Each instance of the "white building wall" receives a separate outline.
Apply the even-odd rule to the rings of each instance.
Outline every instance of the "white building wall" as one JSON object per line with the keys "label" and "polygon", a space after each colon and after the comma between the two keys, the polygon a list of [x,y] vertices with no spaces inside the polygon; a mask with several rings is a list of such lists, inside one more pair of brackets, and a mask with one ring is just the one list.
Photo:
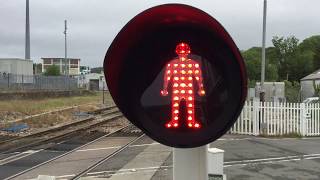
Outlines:
{"label": "white building wall", "polygon": [[103,73],[99,74],[100,73],[91,73],[89,74],[81,75],[79,78],[79,86],[82,87],[89,89],[90,80],[92,79],[95,80],[99,80],[99,90],[103,90],[103,86],[106,91],[107,89],[107,87],[104,75]]}
{"label": "white building wall", "polygon": [[29,60],[19,59],[13,59],[7,58],[9,59],[0,59],[0,72],[2,73],[4,72],[12,74],[25,75],[33,75],[33,61]]}
{"label": "white building wall", "polygon": [[11,73],[11,63],[10,63],[6,61],[0,61],[0,73]]}
{"label": "white building wall", "polygon": [[[300,82],[301,84],[301,99],[302,101],[306,99],[306,98],[313,97],[314,95],[314,93],[313,80],[304,80]],[[320,80],[314,80],[317,85],[320,84]]]}

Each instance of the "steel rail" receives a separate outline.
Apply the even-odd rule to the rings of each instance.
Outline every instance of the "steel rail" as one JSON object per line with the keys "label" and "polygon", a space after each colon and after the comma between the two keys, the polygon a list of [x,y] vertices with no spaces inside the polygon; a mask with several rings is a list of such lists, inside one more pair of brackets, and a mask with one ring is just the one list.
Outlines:
{"label": "steel rail", "polygon": [[[49,138],[39,140],[32,143],[25,144],[19,145],[18,146],[2,152],[1,154],[4,154],[19,150],[20,149],[36,146],[46,143],[50,142],[66,137],[70,136],[75,135],[84,131],[98,127],[113,120],[119,119],[120,118],[124,116],[118,111],[114,112],[112,112],[107,115],[111,116],[109,115],[115,115],[115,116],[110,118],[108,117],[100,118],[104,120],[97,122],[93,123],[86,126],[75,129],[73,129],[65,133],[59,135],[48,137]],[[75,124],[67,124],[68,127],[60,128],[57,130],[50,130],[50,132],[43,133],[32,136],[25,137],[17,140],[15,141],[18,141],[16,144],[22,144],[18,142],[21,141],[26,140],[29,138],[34,138],[39,136],[39,137],[44,135],[51,134],[59,132],[66,130],[72,126],[75,126]],[[86,120],[86,123],[90,121],[95,120],[94,116],[92,119]],[[78,126],[81,124],[86,124],[83,122],[79,124],[77,124]]]}
{"label": "steel rail", "polygon": [[20,172],[16,174],[6,178],[3,180],[9,180],[17,177],[33,170],[39,167],[49,163],[53,161],[68,155],[79,150],[79,149],[83,148],[100,140],[106,137],[114,135],[114,134],[119,132],[126,128],[127,128],[132,125],[128,125],[126,126],[121,128],[113,132],[109,133],[94,140],[87,143],[72,150],[60,155],[53,158],[49,160],[39,164],[30,168]]}
{"label": "steel rail", "polygon": [[72,180],[76,180],[80,178],[84,175],[85,175],[89,172],[105,162],[106,161],[118,154],[127,148],[132,144],[143,137],[146,134],[143,134],[138,137],[132,140],[123,146],[112,153],[101,159],[97,162],[94,164],[90,166],[86,169],[76,175],[72,178],[70,179]]}
{"label": "steel rail", "polygon": [[[8,138],[10,139],[6,140],[0,142],[0,146],[9,142],[10,142],[22,139],[33,137],[42,136],[51,133],[55,131],[59,131],[70,127],[73,126],[88,122],[91,120],[92,120],[96,117],[92,116],[87,118],[86,118],[79,121],[72,122],[62,126],[57,127],[42,131],[31,134],[25,136],[21,136],[13,138]],[[110,107],[99,109],[92,112],[89,112],[89,114],[91,113],[96,115],[97,114],[101,113],[103,111],[114,109],[117,107],[115,106],[110,106]]]}

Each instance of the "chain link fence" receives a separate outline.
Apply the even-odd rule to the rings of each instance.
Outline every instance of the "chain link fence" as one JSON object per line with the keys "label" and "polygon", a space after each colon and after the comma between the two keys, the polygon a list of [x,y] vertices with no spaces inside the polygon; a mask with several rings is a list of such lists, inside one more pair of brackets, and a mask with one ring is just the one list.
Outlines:
{"label": "chain link fence", "polygon": [[54,90],[74,90],[78,88],[78,79],[76,78],[65,76],[54,76],[32,75],[22,75],[3,73],[1,74],[0,75],[0,90]]}

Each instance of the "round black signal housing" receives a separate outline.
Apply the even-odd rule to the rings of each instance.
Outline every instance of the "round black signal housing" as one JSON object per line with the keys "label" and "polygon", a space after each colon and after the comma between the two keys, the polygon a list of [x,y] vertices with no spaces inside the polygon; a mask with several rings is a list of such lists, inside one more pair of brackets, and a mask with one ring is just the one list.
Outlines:
{"label": "round black signal housing", "polygon": [[231,37],[217,20],[201,10],[187,5],[177,4],[165,4],[148,9],[139,14],[126,24],[113,41],[106,54],[104,62],[104,70],[109,90],[116,104],[122,112],[131,122],[142,130],[153,139],[163,144],[174,147],[185,148],[196,147],[207,144],[221,137],[233,125],[241,111],[246,97],[247,87],[247,80],[245,66],[239,51]]}

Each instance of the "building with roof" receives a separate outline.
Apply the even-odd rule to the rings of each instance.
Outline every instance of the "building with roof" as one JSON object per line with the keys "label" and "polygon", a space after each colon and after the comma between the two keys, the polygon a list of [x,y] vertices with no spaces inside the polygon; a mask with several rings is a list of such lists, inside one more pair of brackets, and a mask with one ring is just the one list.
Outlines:
{"label": "building with roof", "polygon": [[[285,83],[283,82],[264,82],[265,100],[267,102],[284,102],[286,101],[285,94]],[[260,96],[261,87],[260,82],[256,82],[255,91],[255,98],[259,98]],[[248,97],[252,96],[254,92],[250,92]]]}
{"label": "building with roof", "polygon": [[97,91],[105,89],[106,91],[107,87],[106,82],[103,71],[102,73],[92,73],[80,75],[78,78],[78,83],[79,87],[84,88],[90,90]]}
{"label": "building with roof", "polygon": [[43,73],[46,72],[46,69],[51,66],[54,65],[58,66],[61,74],[66,74],[74,76],[80,74],[80,59],[76,58],[69,58],[66,60],[63,58],[41,58],[43,62],[42,65],[42,71]]}
{"label": "building with roof", "polygon": [[314,87],[313,83],[318,84],[320,84],[320,69],[308,75],[300,80],[301,88],[301,99],[302,101],[306,99],[306,98],[313,97],[314,95]]}
{"label": "building with roof", "polygon": [[0,58],[0,73],[1,75],[6,74],[25,75],[33,75],[33,61],[19,58]]}

